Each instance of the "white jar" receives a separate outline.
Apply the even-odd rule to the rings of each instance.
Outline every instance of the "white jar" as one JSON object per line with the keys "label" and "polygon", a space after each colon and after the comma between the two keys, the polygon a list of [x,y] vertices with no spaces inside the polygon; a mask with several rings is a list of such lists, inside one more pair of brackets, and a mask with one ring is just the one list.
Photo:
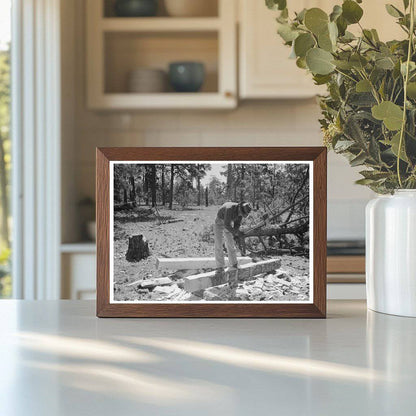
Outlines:
{"label": "white jar", "polygon": [[397,190],[394,195],[380,196],[370,201],[366,208],[366,269],[367,303],[369,309],[379,312],[412,317],[416,317],[416,190]]}

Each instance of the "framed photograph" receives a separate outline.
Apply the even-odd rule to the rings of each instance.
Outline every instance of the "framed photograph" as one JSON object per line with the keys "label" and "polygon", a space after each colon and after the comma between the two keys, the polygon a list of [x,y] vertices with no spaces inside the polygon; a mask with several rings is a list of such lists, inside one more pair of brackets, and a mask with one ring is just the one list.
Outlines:
{"label": "framed photograph", "polygon": [[326,147],[287,147],[195,148],[97,148],[97,317],[292,317],[325,318],[326,309]]}

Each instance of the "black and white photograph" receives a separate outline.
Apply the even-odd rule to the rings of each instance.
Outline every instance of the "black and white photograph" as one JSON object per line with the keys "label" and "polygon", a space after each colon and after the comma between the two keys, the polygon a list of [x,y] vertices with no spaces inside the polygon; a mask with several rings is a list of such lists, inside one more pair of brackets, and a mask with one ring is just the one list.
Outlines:
{"label": "black and white photograph", "polygon": [[312,219],[313,208],[312,187],[312,163],[308,162],[197,162],[117,162],[110,163],[110,291],[111,303],[161,302],[181,303],[188,302],[229,302],[312,303],[313,292]]}

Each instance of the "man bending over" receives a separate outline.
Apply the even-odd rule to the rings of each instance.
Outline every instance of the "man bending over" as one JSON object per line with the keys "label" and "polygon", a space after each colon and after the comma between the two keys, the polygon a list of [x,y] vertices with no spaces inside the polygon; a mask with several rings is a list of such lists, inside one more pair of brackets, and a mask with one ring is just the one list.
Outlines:
{"label": "man bending over", "polygon": [[238,268],[237,255],[237,251],[234,239],[234,237],[241,237],[241,231],[239,230],[243,217],[247,217],[251,211],[251,207],[249,203],[244,203],[226,202],[219,208],[215,222],[214,227],[215,255],[217,270],[221,272],[224,268],[225,264],[223,248],[223,242],[224,238],[229,261],[229,265],[234,268]]}

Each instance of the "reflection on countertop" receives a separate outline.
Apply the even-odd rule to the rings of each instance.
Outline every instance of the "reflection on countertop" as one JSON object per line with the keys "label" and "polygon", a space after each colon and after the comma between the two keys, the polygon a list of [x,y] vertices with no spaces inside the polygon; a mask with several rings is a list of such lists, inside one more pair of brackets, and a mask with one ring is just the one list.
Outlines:
{"label": "reflection on countertop", "polygon": [[367,310],[364,301],[329,301],[327,320],[298,319],[96,319],[95,303],[86,301],[0,301],[1,366],[0,391],[5,395],[0,402],[0,414],[15,416],[25,414],[38,415],[121,414],[125,416],[141,414],[174,415],[211,415],[219,412],[225,415],[279,414],[286,415],[390,415],[413,416],[416,403],[414,388],[416,381],[416,320],[380,314]]}

